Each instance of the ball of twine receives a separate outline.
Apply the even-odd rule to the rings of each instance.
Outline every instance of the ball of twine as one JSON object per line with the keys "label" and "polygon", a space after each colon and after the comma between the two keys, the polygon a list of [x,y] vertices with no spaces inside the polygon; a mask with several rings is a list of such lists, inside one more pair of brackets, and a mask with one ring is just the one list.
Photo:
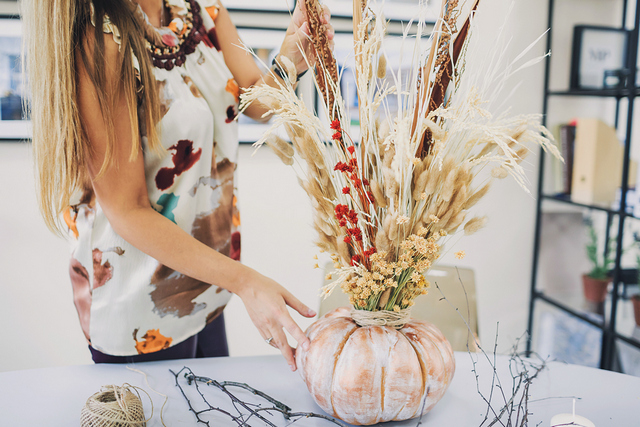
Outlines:
{"label": "ball of twine", "polygon": [[380,311],[358,310],[352,307],[351,312],[351,317],[356,323],[358,325],[362,327],[369,326],[388,326],[397,329],[401,329],[404,325],[410,321],[411,317],[410,318],[411,309],[409,308],[404,309],[397,312],[396,311],[378,310]]}
{"label": "ball of twine", "polygon": [[[147,419],[145,419],[144,410],[137,387],[126,384],[122,386],[110,385],[102,386],[100,391],[91,396],[87,401],[81,412],[81,427],[146,427]],[[148,396],[144,390],[140,389]]]}

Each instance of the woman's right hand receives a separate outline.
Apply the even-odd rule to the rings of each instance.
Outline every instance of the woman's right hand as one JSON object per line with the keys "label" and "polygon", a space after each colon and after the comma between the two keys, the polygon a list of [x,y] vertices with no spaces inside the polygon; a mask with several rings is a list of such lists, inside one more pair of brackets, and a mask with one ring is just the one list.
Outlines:
{"label": "woman's right hand", "polygon": [[283,287],[273,280],[252,270],[243,287],[237,294],[242,300],[252,321],[265,341],[274,338],[270,343],[279,349],[293,372],[297,369],[294,355],[295,351],[289,344],[283,329],[288,331],[303,349],[307,350],[310,342],[302,330],[291,317],[287,309],[287,304],[303,316],[310,318],[316,316],[315,312],[301,302]]}

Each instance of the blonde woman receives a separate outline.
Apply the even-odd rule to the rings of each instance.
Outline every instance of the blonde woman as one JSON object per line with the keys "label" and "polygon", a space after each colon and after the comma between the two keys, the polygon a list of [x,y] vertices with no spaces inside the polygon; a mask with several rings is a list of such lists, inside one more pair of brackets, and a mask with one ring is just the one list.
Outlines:
{"label": "blonde woman", "polygon": [[[127,362],[228,354],[222,312],[233,292],[241,298],[251,318],[266,342],[279,348],[293,371],[297,367],[283,328],[302,346],[309,346],[308,340],[289,314],[287,305],[309,318],[316,314],[274,281],[237,262],[240,255],[239,218],[234,177],[238,145],[236,116],[241,88],[261,84],[276,85],[274,74],[263,74],[240,46],[240,39],[226,9],[215,0],[23,0],[27,61],[32,97],[33,140],[42,214],[50,229],[70,235],[72,250],[70,269],[75,304],[94,362]],[[303,2],[298,2],[280,51],[302,74],[308,66],[298,48],[309,49],[308,31]],[[258,104],[245,112],[253,118],[260,118],[266,110]],[[334,36],[327,9],[322,16],[329,40]]]}

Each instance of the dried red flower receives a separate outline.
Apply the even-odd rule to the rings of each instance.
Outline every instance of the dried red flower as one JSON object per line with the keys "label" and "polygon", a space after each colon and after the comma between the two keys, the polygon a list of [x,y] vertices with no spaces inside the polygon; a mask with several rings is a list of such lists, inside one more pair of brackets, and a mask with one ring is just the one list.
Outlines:
{"label": "dried red flower", "polygon": [[357,254],[353,256],[352,255],[351,261],[351,265],[354,266],[361,261],[361,256]]}
{"label": "dried red flower", "polygon": [[342,191],[343,194],[349,194],[351,190],[349,186],[348,188],[347,186],[343,188]]}
{"label": "dried red flower", "polygon": [[349,173],[353,171],[353,167],[346,164],[342,162],[339,162],[335,165],[334,170],[335,171],[340,171],[345,173]]}
{"label": "dried red flower", "polygon": [[339,130],[341,129],[341,125],[339,120],[337,119],[332,121],[330,126],[332,130]]}
{"label": "dried red flower", "polygon": [[335,132],[332,136],[332,139],[335,140],[340,140],[342,137],[342,135],[340,131]]}
{"label": "dried red flower", "polygon": [[347,235],[347,236],[344,237],[344,242],[348,244],[350,244],[352,240],[351,241],[351,237]]}
{"label": "dried red flower", "polygon": [[347,205],[339,204],[335,207],[334,211],[338,220],[342,220],[346,214],[347,215],[349,213],[349,209]]}
{"label": "dried red flower", "polygon": [[373,247],[368,250],[364,252],[365,256],[369,257],[377,252],[377,249],[374,247]]}
{"label": "dried red flower", "polygon": [[364,178],[363,183],[365,186],[369,186],[370,184],[368,180],[366,178],[365,180]]}
{"label": "dried red flower", "polygon": [[346,149],[348,150],[350,154],[354,154],[355,150],[355,147],[354,146],[350,146]]}

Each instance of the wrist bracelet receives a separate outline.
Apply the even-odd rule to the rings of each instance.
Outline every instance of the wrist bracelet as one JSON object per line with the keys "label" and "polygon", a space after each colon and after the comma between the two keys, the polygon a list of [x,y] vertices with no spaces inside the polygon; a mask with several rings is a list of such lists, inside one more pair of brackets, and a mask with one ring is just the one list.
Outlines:
{"label": "wrist bracelet", "polygon": [[[286,71],[285,71],[277,60],[277,55],[272,61],[271,69],[278,77],[284,81],[288,80],[287,73]],[[296,81],[296,83],[299,82],[302,77],[308,70],[309,69],[307,69],[302,72],[297,74]]]}

